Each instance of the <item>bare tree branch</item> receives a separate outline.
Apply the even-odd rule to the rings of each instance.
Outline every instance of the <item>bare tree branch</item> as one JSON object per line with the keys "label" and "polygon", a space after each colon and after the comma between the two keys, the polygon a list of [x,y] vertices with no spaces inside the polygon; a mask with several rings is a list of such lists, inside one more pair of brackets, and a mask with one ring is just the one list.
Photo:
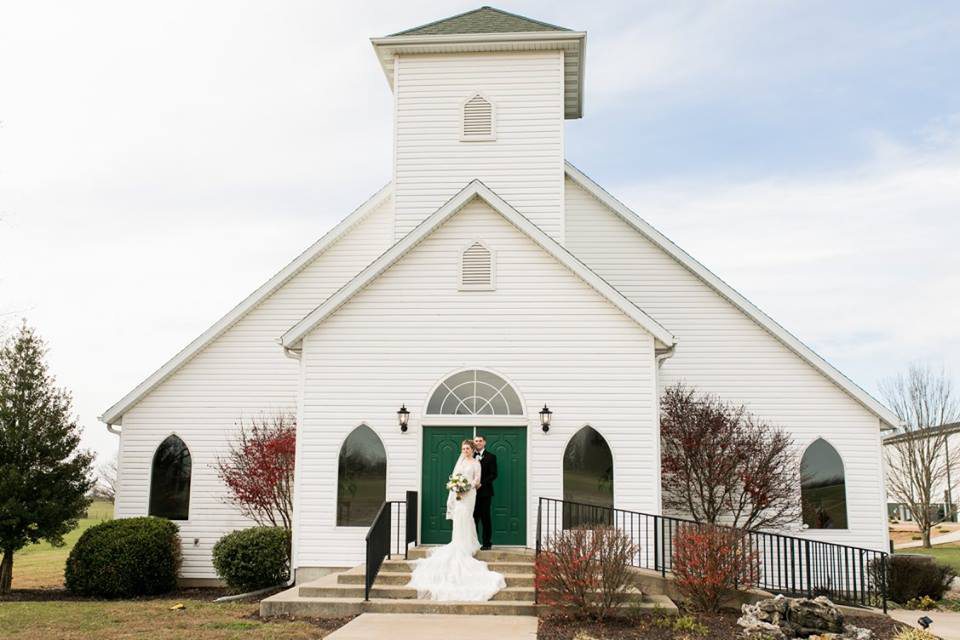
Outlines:
{"label": "bare tree branch", "polygon": [[[954,470],[955,455],[949,449],[949,431],[938,427],[960,420],[960,398],[953,391],[950,379],[944,370],[935,371],[929,365],[910,365],[907,372],[881,382],[880,390],[888,404],[904,423],[901,432],[887,439],[884,446],[889,491],[900,503],[904,504],[920,530],[924,547],[930,547],[931,528],[942,520],[933,509],[936,488],[946,483],[947,478]],[[953,508],[951,503],[944,511],[944,516],[949,517]]]}

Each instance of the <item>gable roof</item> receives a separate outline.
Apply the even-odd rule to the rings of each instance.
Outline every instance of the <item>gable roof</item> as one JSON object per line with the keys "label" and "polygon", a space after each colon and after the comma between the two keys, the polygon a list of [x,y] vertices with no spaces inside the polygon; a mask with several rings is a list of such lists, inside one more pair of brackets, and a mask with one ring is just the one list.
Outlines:
{"label": "gable roof", "polygon": [[705,283],[775,337],[779,341],[833,382],[887,425],[898,426],[901,422],[898,416],[851,380],[730,286],[588,177],[568,161],[565,161],[565,172],[568,177],[600,201],[627,223],[656,246],[663,250]]}
{"label": "gable roof", "polygon": [[942,434],[948,436],[954,433],[960,432],[960,421],[936,426],[917,429],[912,429],[892,434],[883,439],[883,443],[887,445],[914,439],[920,439],[930,437],[938,437]]}
{"label": "gable roof", "polygon": [[121,425],[124,413],[244,316],[298,273],[325,250],[392,195],[392,183],[388,183],[326,234],[309,247],[286,266],[168,361],[102,414],[99,419],[108,425]]}
{"label": "gable roof", "polygon": [[497,9],[489,6],[483,7],[392,34],[393,36],[406,35],[438,35],[461,34],[490,33],[515,33],[537,31],[570,31],[568,29]]}
{"label": "gable roof", "polygon": [[478,180],[473,180],[443,205],[384,253],[342,288],[282,335],[280,342],[285,349],[297,350],[306,335],[415,247],[438,227],[475,198],[480,198],[555,259],[566,267],[649,333],[666,348],[676,345],[676,340],[672,334],[584,264],[565,248]]}

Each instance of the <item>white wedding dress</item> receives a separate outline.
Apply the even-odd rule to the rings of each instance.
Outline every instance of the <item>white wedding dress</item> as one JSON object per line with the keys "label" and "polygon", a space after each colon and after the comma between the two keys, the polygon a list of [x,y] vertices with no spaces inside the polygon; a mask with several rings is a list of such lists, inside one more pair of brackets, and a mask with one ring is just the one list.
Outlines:
{"label": "white wedding dress", "polygon": [[411,580],[407,586],[417,589],[418,597],[441,601],[486,601],[506,586],[504,576],[489,569],[486,563],[473,557],[480,548],[473,516],[476,494],[475,487],[480,478],[480,464],[476,459],[460,456],[452,473],[464,475],[471,484],[471,488],[457,500],[453,490],[448,493],[446,518],[452,521],[452,538],[450,544],[434,549],[427,558],[415,561]]}

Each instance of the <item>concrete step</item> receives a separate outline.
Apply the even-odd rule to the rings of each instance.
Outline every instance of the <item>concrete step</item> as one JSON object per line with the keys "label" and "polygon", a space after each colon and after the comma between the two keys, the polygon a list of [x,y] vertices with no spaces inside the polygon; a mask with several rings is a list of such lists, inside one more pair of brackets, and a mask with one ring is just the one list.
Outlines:
{"label": "concrete step", "polygon": [[[532,562],[536,559],[534,550],[520,547],[505,547],[482,551],[478,551],[474,557],[487,562]],[[427,556],[433,546],[418,546],[409,550],[409,559],[419,559]]]}
{"label": "concrete step", "polygon": [[[380,572],[377,577],[374,584],[376,586],[389,586],[406,585],[410,579],[410,573],[402,573]],[[533,574],[503,574],[508,588],[513,587],[533,587]],[[342,573],[337,576],[337,583],[345,585],[364,585],[364,574],[362,570],[356,573],[351,570],[350,571]]]}
{"label": "concrete step", "polygon": [[[315,585],[307,584],[300,587],[299,596],[305,598],[355,598],[362,599],[364,595],[363,585]],[[374,586],[371,590],[370,597],[374,599],[417,599],[417,590],[401,586]],[[495,601],[519,601],[532,603],[534,599],[534,588],[507,588],[498,592],[491,599]]]}
{"label": "concrete step", "polygon": [[[533,562],[500,562],[492,561],[487,563],[490,570],[506,574],[533,574],[535,570]],[[410,573],[413,568],[413,561],[389,560],[383,563],[379,573]]]}
{"label": "concrete step", "polygon": [[534,616],[537,611],[537,605],[527,601],[513,601],[505,600],[463,603],[453,602],[437,602],[428,600],[372,598],[369,602],[356,598],[304,598],[297,594],[297,588],[293,588],[260,601],[260,614],[264,617],[285,616],[323,618],[334,618],[358,615],[365,612],[378,613],[417,613],[471,615],[511,615]]}

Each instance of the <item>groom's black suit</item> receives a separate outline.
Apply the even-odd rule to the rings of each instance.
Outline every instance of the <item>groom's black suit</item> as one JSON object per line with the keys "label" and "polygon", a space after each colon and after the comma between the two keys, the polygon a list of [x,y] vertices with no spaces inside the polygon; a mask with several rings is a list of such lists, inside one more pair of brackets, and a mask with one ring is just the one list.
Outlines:
{"label": "groom's black suit", "polygon": [[492,531],[491,502],[494,494],[493,483],[497,477],[497,465],[496,456],[491,452],[484,450],[482,454],[478,452],[475,456],[480,461],[481,469],[480,487],[477,491],[474,513],[474,519],[481,533],[481,544],[485,547],[490,547],[492,542]]}

